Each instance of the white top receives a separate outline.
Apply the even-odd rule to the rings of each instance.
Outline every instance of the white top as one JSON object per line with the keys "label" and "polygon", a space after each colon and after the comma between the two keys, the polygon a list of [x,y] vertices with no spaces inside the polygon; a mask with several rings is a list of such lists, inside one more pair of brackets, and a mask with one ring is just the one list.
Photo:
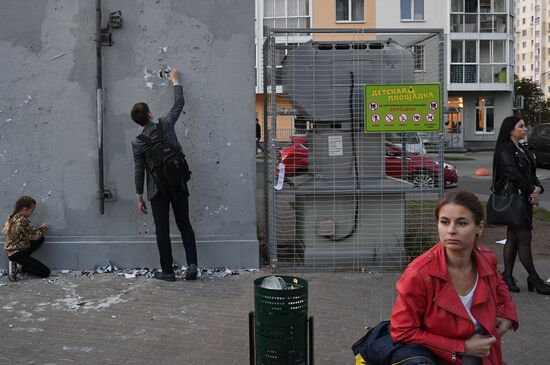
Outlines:
{"label": "white top", "polygon": [[459,296],[463,304],[473,323],[476,331],[482,326],[479,323],[472,314],[471,309],[473,298],[478,281],[478,275],[476,275],[476,280],[474,286],[469,293],[464,296],[460,295]]}
{"label": "white top", "polygon": [[[478,281],[478,275],[476,275],[476,280],[474,286],[470,292],[464,296],[460,295],[459,296],[462,302],[474,325],[475,330],[476,334],[481,327],[481,326],[472,314],[471,312],[471,308],[475,291]],[[462,365],[477,365],[481,363],[480,358],[475,357],[471,356],[463,356],[462,361]]]}

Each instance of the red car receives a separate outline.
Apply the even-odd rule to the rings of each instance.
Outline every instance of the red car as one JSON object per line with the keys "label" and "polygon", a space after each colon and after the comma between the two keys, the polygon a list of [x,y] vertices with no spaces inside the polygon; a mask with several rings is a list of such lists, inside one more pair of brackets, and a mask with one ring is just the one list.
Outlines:
{"label": "red car", "polygon": [[[400,147],[386,141],[385,168],[387,175],[396,178],[408,180],[417,188],[434,188],[438,186],[439,166],[438,162],[429,156],[421,155],[416,155],[409,152],[406,153],[407,170],[407,176],[403,177],[402,170],[402,165],[403,153]],[[291,177],[302,171],[307,171],[309,167],[308,138],[307,134],[291,137],[292,144],[280,150],[279,162],[285,164],[285,177]],[[444,188],[455,188],[458,184],[457,169],[452,165],[444,162]]]}

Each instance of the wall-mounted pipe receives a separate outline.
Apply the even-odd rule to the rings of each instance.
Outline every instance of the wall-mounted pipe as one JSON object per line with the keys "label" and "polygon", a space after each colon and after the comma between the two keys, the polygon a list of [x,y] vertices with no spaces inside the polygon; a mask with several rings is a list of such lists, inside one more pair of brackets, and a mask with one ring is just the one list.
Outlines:
{"label": "wall-mounted pipe", "polygon": [[98,177],[99,189],[98,193],[99,197],[99,211],[102,216],[104,213],[104,189],[105,191],[104,182],[103,149],[103,102],[102,79],[102,51],[101,8],[101,0],[96,0],[96,54],[97,58],[96,85],[96,100],[97,116],[98,146]]}

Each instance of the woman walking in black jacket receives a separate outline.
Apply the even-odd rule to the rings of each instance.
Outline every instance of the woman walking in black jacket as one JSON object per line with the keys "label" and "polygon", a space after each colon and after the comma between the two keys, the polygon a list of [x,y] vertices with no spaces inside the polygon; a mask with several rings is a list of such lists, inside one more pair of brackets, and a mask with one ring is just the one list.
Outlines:
{"label": "woman walking in black jacket", "polygon": [[516,256],[519,256],[520,261],[527,271],[529,275],[527,279],[528,291],[536,290],[540,294],[550,295],[550,287],[546,285],[535,270],[531,248],[533,205],[537,205],[539,194],[543,193],[544,189],[536,175],[536,165],[533,155],[519,144],[520,140],[526,137],[527,131],[526,125],[520,117],[511,116],[504,119],[497,140],[493,160],[493,185],[495,192],[499,192],[506,188],[507,183],[512,184],[513,189],[521,191],[526,207],[526,215],[524,225],[508,225],[506,245],[504,247],[504,268],[503,277],[511,292],[519,292],[520,290],[512,274]]}

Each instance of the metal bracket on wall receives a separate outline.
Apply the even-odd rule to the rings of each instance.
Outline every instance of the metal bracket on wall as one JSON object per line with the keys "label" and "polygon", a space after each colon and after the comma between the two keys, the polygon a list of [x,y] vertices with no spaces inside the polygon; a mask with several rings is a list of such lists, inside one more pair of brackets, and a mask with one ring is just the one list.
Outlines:
{"label": "metal bracket on wall", "polygon": [[116,190],[114,186],[112,187],[105,186],[103,190],[103,197],[104,201],[108,202],[112,202],[116,201]]}
{"label": "metal bracket on wall", "polygon": [[101,44],[103,46],[113,46],[112,37],[112,29],[121,29],[123,20],[122,19],[121,11],[117,10],[109,14],[109,18],[108,23],[106,28],[102,28],[100,36]]}

